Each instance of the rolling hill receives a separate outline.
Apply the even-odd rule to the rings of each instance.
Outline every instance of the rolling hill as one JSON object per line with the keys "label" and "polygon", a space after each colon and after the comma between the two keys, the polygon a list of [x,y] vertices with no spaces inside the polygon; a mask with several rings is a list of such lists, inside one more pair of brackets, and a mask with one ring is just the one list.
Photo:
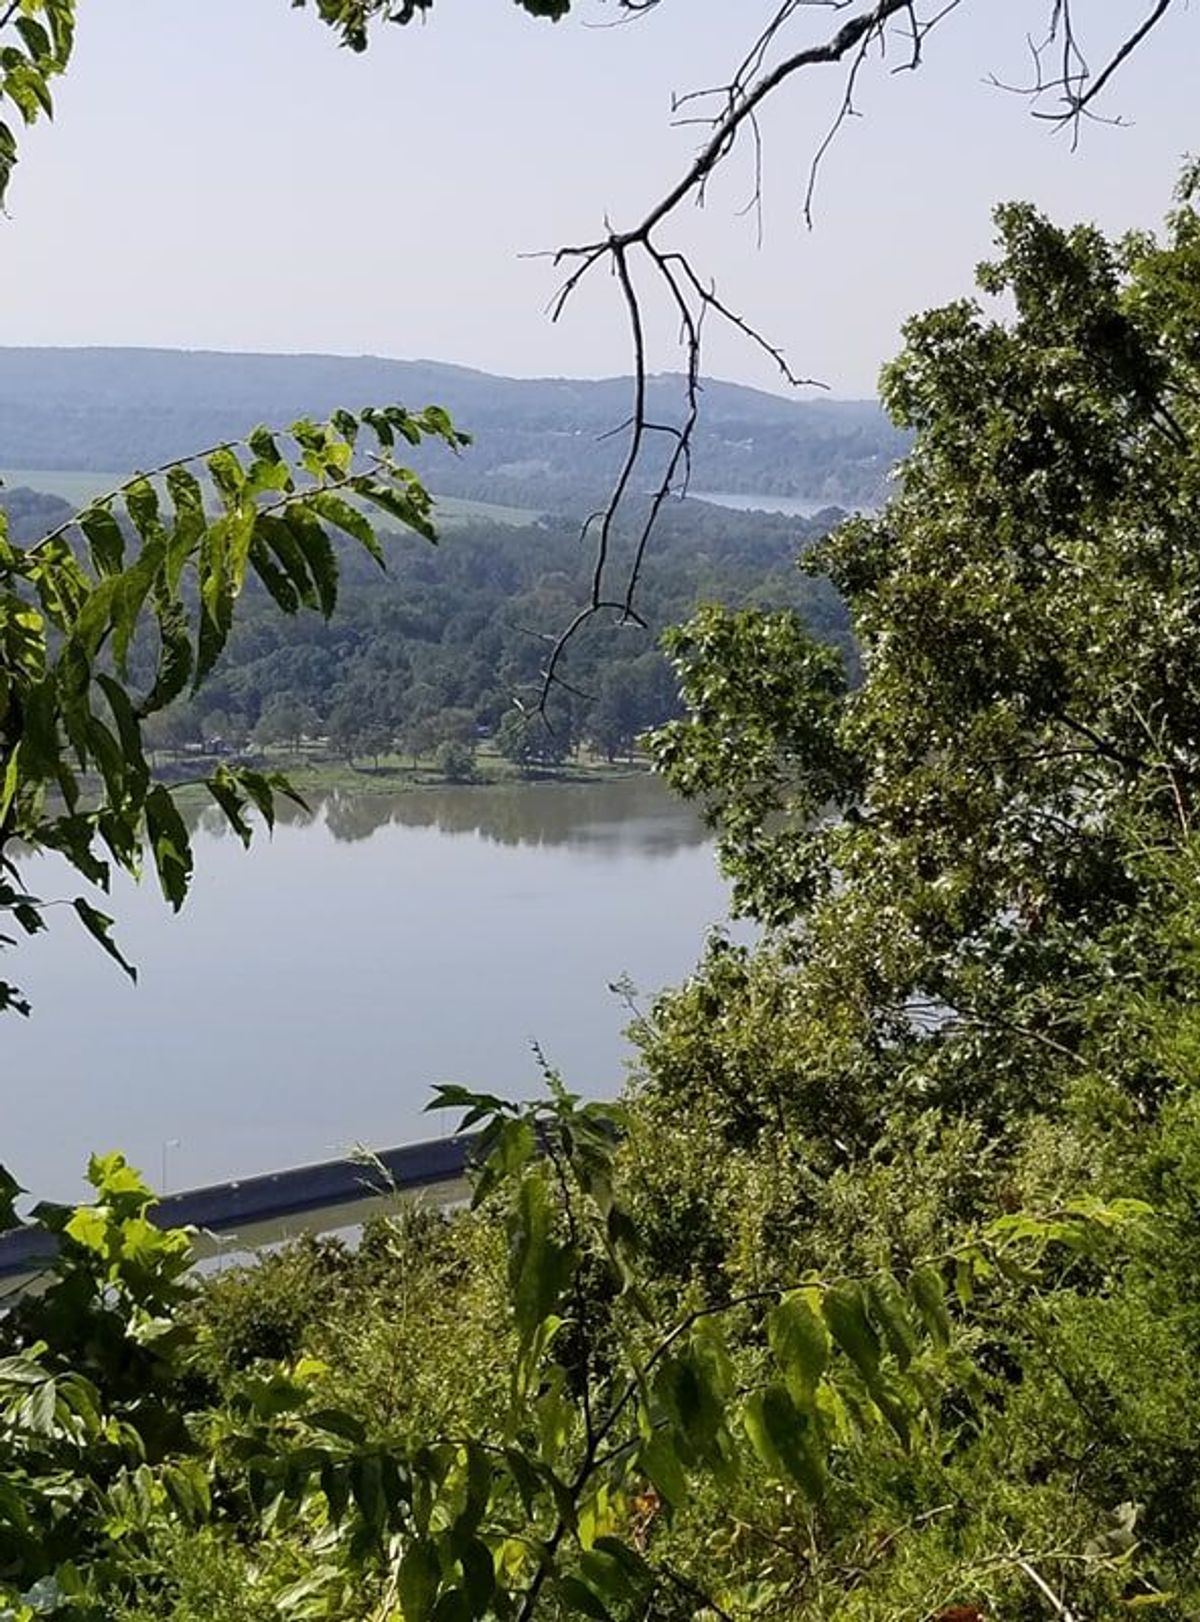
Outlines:
{"label": "rolling hill", "polygon": [[[623,449],[619,436],[608,435],[629,413],[629,379],[513,379],[437,362],[320,355],[277,355],[152,349],[0,347],[0,464],[10,468],[133,471],[238,435],[260,420],[279,425],[302,415],[323,416],[335,407],[391,402],[444,405],[475,438],[473,448],[459,459],[431,453],[412,458],[436,489],[448,495],[551,511],[570,511],[593,499],[612,477]],[[905,442],[874,402],[791,398],[711,379],[705,386],[693,465],[694,488],[780,496],[845,506],[873,503]],[[682,379],[666,373],[650,380],[650,409],[660,422],[679,419]],[[643,483],[651,484],[655,466],[647,463]]]}

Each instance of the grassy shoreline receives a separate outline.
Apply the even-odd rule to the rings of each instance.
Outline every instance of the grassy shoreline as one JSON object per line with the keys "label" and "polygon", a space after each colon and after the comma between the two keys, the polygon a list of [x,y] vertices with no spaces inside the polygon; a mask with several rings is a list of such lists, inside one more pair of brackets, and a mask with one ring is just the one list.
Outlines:
{"label": "grassy shoreline", "polygon": [[[433,758],[383,755],[376,761],[351,764],[320,753],[271,748],[256,754],[252,762],[256,769],[282,772],[301,796],[344,794],[365,797],[431,789],[517,787],[536,785],[591,785],[649,775],[651,768],[645,756],[617,762],[586,756],[557,767],[523,771],[486,746],[477,752],[474,777],[466,780],[452,780],[439,771]],[[198,755],[179,757],[159,767],[155,774],[167,782],[180,784],[178,798],[209,797],[202,783],[195,780],[220,766],[222,758]]]}

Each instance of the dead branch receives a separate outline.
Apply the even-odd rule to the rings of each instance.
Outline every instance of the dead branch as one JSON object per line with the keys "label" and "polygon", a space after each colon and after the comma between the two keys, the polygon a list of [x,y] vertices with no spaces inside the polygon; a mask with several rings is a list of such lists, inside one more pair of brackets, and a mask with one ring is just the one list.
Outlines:
{"label": "dead branch", "polygon": [[[763,152],[759,115],[765,103],[805,70],[849,64],[833,120],[810,161],[801,212],[810,228],[821,166],[847,120],[858,115],[856,96],[861,75],[875,51],[886,60],[891,29],[903,44],[903,59],[890,72],[915,71],[922,63],[929,35],[967,0],[777,0],[765,24],[755,36],[727,84],[672,97],[675,122],[702,125],[709,132],[679,179],[631,227],[619,231],[606,222],[605,234],[592,241],[560,247],[548,257],[568,272],[550,304],[550,318],[557,322],[579,286],[598,266],[607,265],[618,285],[628,324],[633,362],[632,409],[621,430],[628,435],[626,452],[606,503],[583,522],[580,539],[595,538],[590,599],[554,642],[543,672],[539,708],[543,714],[569,643],[594,615],[612,609],[620,624],[643,624],[634,603],[649,541],[665,500],[686,494],[702,390],[703,337],[707,318],[726,326],[769,357],[790,386],[821,385],[793,370],[782,351],[726,303],[684,252],[660,245],[657,235],[685,203],[703,206],[710,183],[746,133],[753,144],[752,193],[741,213],[753,212],[761,241]],[[1121,67],[1177,2],[1157,0],[1141,23],[1112,50],[1099,72],[1091,73],[1070,0],[1050,0],[1046,40],[1029,44],[1035,69],[1027,86],[1004,86],[1029,98],[1034,116],[1078,129]],[[684,363],[682,418],[678,425],[651,420],[646,409],[649,377],[643,281],[662,292],[679,318],[678,341]],[[608,580],[616,531],[634,490],[649,436],[666,435],[673,442],[637,531],[623,584],[615,591]],[[783,47],[798,19],[814,11],[829,12],[842,19],[826,38],[788,51]],[[625,15],[647,13],[664,0],[616,0]],[[1043,105],[1049,95],[1060,103],[1051,111]]]}

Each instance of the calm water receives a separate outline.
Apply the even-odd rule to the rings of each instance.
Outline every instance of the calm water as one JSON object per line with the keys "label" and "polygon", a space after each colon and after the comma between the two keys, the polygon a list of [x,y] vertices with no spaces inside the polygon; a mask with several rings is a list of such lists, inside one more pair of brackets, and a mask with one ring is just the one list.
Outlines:
{"label": "calm water", "polygon": [[770,494],[714,492],[691,489],[689,493],[690,498],[712,505],[743,512],[759,511],[807,518],[828,510],[837,504],[830,501]]}
{"label": "calm water", "polygon": [[[9,955],[5,966],[35,1003],[31,1021],[0,1017],[4,1110],[0,1158],[40,1196],[70,1197],[89,1150],[120,1147],[156,1181],[177,1188],[324,1158],[361,1143],[388,1145],[450,1129],[452,1118],[421,1114],[432,1084],[446,1079],[526,1096],[539,1090],[532,1040],[581,1092],[612,1093],[625,1074],[627,1010],[609,986],[626,975],[645,993],[680,979],[694,964],[708,926],[724,918],[726,897],[706,836],[693,815],[650,778],[592,786],[533,785],[499,789],[446,789],[327,801],[312,820],[292,820],[248,852],[206,817],[196,836],[197,882],[183,913],[172,917],[151,885],[123,887],[113,900],[122,947],[140,969],[137,988],[88,940],[68,912],[52,914],[52,930]],[[34,894],[71,896],[79,887],[45,859],[25,863],[22,876]]]}

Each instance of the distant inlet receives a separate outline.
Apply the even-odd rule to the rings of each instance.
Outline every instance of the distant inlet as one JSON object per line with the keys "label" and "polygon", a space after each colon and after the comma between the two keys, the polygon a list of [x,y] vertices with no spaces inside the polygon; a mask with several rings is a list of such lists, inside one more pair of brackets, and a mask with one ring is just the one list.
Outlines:
{"label": "distant inlet", "polygon": [[687,493],[689,499],[732,510],[747,512],[757,511],[808,518],[829,510],[842,510],[837,503],[830,500],[757,493],[716,492],[689,488]]}

